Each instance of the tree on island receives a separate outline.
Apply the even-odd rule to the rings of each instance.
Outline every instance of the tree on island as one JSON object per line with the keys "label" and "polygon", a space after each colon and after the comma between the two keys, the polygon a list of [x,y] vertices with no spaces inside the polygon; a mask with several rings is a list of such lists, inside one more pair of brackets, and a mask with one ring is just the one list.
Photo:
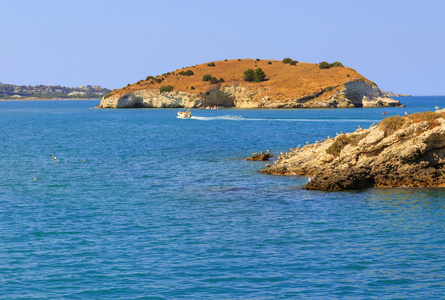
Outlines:
{"label": "tree on island", "polygon": [[285,58],[281,61],[285,64],[289,64],[292,60],[291,58]]}
{"label": "tree on island", "polygon": [[262,69],[260,68],[258,68],[255,70],[249,68],[243,73],[244,75],[244,79],[245,81],[256,82],[260,82],[265,81],[266,77],[266,75]]}
{"label": "tree on island", "polygon": [[255,71],[254,82],[260,82],[265,81],[266,75],[261,68],[257,68]]}
{"label": "tree on island", "polygon": [[250,68],[243,72],[244,76],[244,81],[252,81],[254,80],[255,72],[253,69]]}
{"label": "tree on island", "polygon": [[331,67],[331,65],[325,61],[323,61],[319,63],[319,68],[322,69],[327,69]]}

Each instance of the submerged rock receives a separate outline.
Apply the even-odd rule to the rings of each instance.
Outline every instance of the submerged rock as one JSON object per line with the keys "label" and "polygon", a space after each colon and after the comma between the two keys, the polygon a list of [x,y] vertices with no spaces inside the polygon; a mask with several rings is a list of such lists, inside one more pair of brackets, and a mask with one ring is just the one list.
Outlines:
{"label": "submerged rock", "polygon": [[402,117],[398,116],[388,117],[376,126],[364,130],[360,128],[354,132],[340,135],[315,144],[310,144],[279,156],[275,164],[262,170],[265,174],[289,175],[294,174],[298,175],[311,176],[311,180],[305,185],[305,189],[334,191],[350,189],[360,189],[374,187],[384,188],[393,187],[445,187],[445,109],[434,112],[418,113]]}

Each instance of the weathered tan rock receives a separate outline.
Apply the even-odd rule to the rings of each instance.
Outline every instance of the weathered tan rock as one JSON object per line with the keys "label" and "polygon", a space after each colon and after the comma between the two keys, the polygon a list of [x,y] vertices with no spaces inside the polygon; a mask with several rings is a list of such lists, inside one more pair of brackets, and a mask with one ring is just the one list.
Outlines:
{"label": "weathered tan rock", "polygon": [[265,161],[269,160],[269,158],[273,157],[273,155],[269,153],[267,153],[261,152],[260,154],[256,153],[253,153],[251,157],[246,158],[247,161]]}
{"label": "weathered tan rock", "polygon": [[[403,126],[392,132],[387,127],[388,122],[384,122],[365,130],[359,129],[352,133],[337,136],[316,144],[310,144],[279,156],[275,164],[261,171],[266,174],[289,175],[293,174],[311,176],[310,181],[305,185],[306,189],[334,190],[357,189],[372,187],[440,187],[445,186],[445,122],[444,118],[445,110],[433,113],[429,112],[403,117]],[[341,150],[333,153],[334,146],[342,145]],[[343,145],[340,141],[346,141]]]}
{"label": "weathered tan rock", "polygon": [[319,92],[314,94],[294,99],[272,99],[267,93],[274,87],[264,88],[249,88],[241,83],[237,83],[229,85],[216,85],[202,94],[196,94],[192,92],[176,91],[160,93],[158,89],[145,89],[133,91],[125,94],[114,94],[110,96],[104,96],[100,104],[101,108],[131,108],[135,107],[158,108],[194,108],[204,106],[212,106],[214,105],[226,107],[245,108],[332,108],[365,107],[385,107],[402,106],[400,102],[387,97],[375,85],[359,80],[357,81],[353,80],[346,83],[335,93],[326,99],[322,96],[327,92],[324,88]]}

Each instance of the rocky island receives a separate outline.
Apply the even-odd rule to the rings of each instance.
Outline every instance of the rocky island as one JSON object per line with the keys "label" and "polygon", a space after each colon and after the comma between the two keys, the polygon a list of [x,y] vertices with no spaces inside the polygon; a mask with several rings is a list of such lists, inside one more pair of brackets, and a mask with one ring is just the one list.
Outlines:
{"label": "rocky island", "polygon": [[360,189],[374,187],[382,188],[397,187],[445,187],[445,110],[438,110],[434,112],[417,113],[405,116],[393,116],[383,119],[378,125],[374,125],[367,129],[358,128],[355,132],[338,135],[300,148],[299,146],[289,152],[279,156],[275,164],[262,170],[261,173],[281,175],[299,175],[310,176],[305,188],[311,190],[322,190],[335,191],[349,189]]}
{"label": "rocky island", "polygon": [[303,63],[287,58],[282,61],[277,60],[243,59],[226,60],[197,65],[170,72],[157,76],[149,76],[135,83],[109,93],[102,98],[100,108],[133,108],[137,107],[156,108],[195,108],[205,106],[216,106],[240,108],[336,108],[359,107],[386,107],[401,106],[400,102],[389,97],[380,90],[375,83],[367,79],[352,68],[345,67],[339,62],[332,63],[322,62],[318,64]]}

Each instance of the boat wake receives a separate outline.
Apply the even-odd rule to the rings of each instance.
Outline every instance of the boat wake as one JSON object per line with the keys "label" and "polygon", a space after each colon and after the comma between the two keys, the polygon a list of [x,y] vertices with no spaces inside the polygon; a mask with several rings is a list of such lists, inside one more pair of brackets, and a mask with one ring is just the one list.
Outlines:
{"label": "boat wake", "polygon": [[328,119],[309,119],[291,118],[287,119],[281,118],[251,118],[247,117],[227,115],[225,116],[210,117],[206,117],[192,116],[190,119],[202,121],[224,120],[233,121],[268,121],[277,122],[275,121],[282,122],[371,122],[369,123],[376,122],[374,123],[380,122],[380,120],[358,119],[336,119],[332,118]]}
{"label": "boat wake", "polygon": [[204,117],[192,116],[191,119],[199,120],[203,121],[218,120],[247,120],[241,116],[234,116],[226,115],[226,116],[208,117]]}

